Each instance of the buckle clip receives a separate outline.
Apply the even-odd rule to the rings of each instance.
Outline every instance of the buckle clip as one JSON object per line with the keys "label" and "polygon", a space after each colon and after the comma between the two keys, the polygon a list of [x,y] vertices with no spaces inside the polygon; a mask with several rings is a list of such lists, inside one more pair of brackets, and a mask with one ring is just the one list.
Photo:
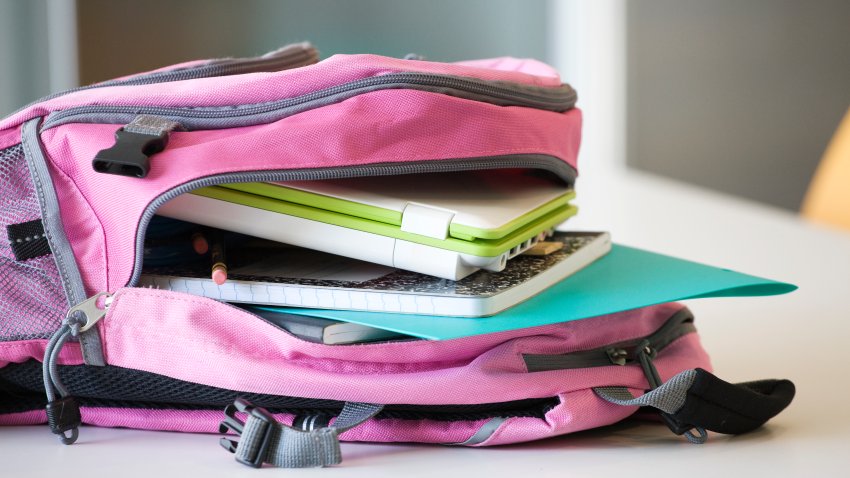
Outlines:
{"label": "buckle clip", "polygon": [[[237,413],[244,413],[265,423],[263,433],[259,435],[260,443],[252,457],[246,457],[236,456],[236,460],[241,463],[256,468],[261,467],[268,452],[273,425],[277,423],[272,414],[262,407],[257,407],[243,399],[239,398],[223,410],[227,418],[219,424],[219,433],[226,433],[230,431],[241,436],[244,430],[245,422],[240,421],[236,416]],[[239,442],[223,437],[218,441],[222,447],[232,453],[236,453]]]}

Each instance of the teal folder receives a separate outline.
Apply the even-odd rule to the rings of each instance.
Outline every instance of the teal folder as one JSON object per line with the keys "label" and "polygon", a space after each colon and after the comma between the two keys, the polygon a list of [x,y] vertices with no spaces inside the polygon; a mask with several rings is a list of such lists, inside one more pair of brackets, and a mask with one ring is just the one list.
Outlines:
{"label": "teal folder", "polygon": [[796,289],[795,285],[779,282],[616,244],[608,254],[585,268],[537,295],[495,316],[474,318],[299,308],[279,308],[285,312],[345,321],[381,328],[428,339],[443,340],[582,319],[666,302],[689,299],[717,297],[766,296],[788,293]]}

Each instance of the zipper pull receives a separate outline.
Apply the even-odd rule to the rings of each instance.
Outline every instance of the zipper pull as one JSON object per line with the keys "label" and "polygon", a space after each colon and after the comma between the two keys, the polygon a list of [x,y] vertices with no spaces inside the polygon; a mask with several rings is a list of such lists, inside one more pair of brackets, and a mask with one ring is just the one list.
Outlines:
{"label": "zipper pull", "polygon": [[[653,360],[658,353],[649,340],[643,340],[637,347],[635,354],[648,381],[651,390],[654,390],[662,385],[662,381]],[[707,438],[707,434],[704,428],[685,423],[681,423],[671,414],[663,411],[659,411],[661,418],[671,431],[677,435],[684,435],[689,442],[696,444],[701,444],[705,442]]]}
{"label": "zipper pull", "polygon": [[47,396],[46,413],[49,426],[52,432],[60,437],[60,441],[64,444],[69,445],[75,442],[80,434],[78,429],[82,422],[79,404],[64,385],[57,372],[57,365],[58,357],[64,344],[72,337],[91,328],[104,317],[112,299],[112,294],[101,292],[87,299],[69,310],[61,326],[50,339],[45,350],[43,363],[45,392]]}
{"label": "zipper pull", "polygon": [[653,362],[653,360],[657,354],[657,352],[649,340],[644,340],[636,346],[635,355],[648,381],[651,391],[659,387],[662,383],[660,376]]}
{"label": "zipper pull", "polygon": [[139,115],[130,123],[116,131],[115,136],[116,141],[112,147],[99,151],[93,160],[92,165],[95,171],[103,173],[142,178],[146,177],[150,168],[150,156],[164,150],[168,143],[170,133],[179,127],[179,123],[160,117],[148,115]]}
{"label": "zipper pull", "polygon": [[627,365],[629,357],[628,351],[622,348],[614,347],[613,348],[609,348],[605,351],[608,357],[612,364],[622,366]]}
{"label": "zipper pull", "polygon": [[66,317],[68,320],[79,312],[85,319],[85,323],[81,324],[79,330],[80,334],[90,329],[106,315],[107,310],[111,303],[112,299],[112,295],[105,292],[101,292],[89,298],[83,302],[70,309]]}

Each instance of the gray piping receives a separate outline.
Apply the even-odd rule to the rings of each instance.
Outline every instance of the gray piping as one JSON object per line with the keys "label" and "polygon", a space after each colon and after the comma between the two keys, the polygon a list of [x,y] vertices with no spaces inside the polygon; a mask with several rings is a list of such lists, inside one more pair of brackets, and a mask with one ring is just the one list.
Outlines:
{"label": "gray piping", "polygon": [[141,216],[137,227],[134,266],[132,274],[126,286],[130,287],[135,286],[141,276],[145,234],[148,226],[156,211],[167,201],[179,195],[204,187],[229,183],[246,182],[263,182],[317,180],[353,177],[423,173],[448,172],[510,168],[522,168],[546,170],[556,175],[569,185],[573,185],[577,174],[576,170],[557,157],[546,155],[504,155],[487,157],[389,163],[360,166],[230,173],[210,176],[187,182],[164,193],[149,203]]}
{"label": "gray piping", "polygon": [[432,92],[504,106],[522,106],[558,112],[566,111],[574,107],[577,99],[575,91],[567,83],[557,87],[541,87],[504,82],[486,81],[472,78],[418,73],[392,73],[362,79],[334,86],[302,95],[264,103],[206,107],[179,107],[96,105],[81,106],[51,113],[44,122],[43,129],[48,129],[71,122],[125,124],[131,121],[136,115],[143,114],[165,117],[179,122],[186,130],[201,129],[217,129],[269,123],[308,110],[336,103],[361,94],[388,89],[414,89]]}
{"label": "gray piping", "polygon": [[463,442],[456,443],[453,445],[468,446],[473,446],[481,444],[487,440],[507,421],[507,417],[494,417],[481,426],[470,438]]}
{"label": "gray piping", "polygon": [[[58,200],[47,166],[46,159],[39,140],[38,129],[40,118],[27,121],[22,127],[22,143],[33,183],[37,192],[44,230],[61,278],[69,308],[87,299],[83,283],[72,249],[63,229]],[[86,364],[101,366],[105,365],[99,334],[95,328],[79,335],[84,358]]]}
{"label": "gray piping", "polygon": [[645,337],[610,345],[596,349],[571,352],[563,354],[522,354],[528,372],[538,372],[618,365],[621,366],[635,363],[646,357],[641,352],[644,346],[651,345],[656,352],[660,352],[673,342],[683,336],[696,331],[693,321],[693,315],[688,308],[683,307],[666,320],[656,331]]}
{"label": "gray piping", "polygon": [[318,52],[311,44],[304,42],[296,44],[288,45],[260,57],[212,60],[206,63],[193,66],[137,75],[129,78],[105,81],[100,83],[73,88],[48,95],[37,100],[15,111],[11,117],[37,104],[59,97],[76,92],[105,87],[142,85],[239,74],[272,71],[279,71],[312,64],[318,62]]}

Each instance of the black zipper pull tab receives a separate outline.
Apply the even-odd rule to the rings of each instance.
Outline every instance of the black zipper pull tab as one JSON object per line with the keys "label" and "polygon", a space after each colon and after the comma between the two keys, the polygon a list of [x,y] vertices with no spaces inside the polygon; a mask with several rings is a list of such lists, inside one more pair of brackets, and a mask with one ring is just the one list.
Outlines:
{"label": "black zipper pull tab", "polygon": [[[68,396],[48,402],[45,409],[49,427],[53,434],[59,435],[61,442],[66,445],[73,444],[79,436],[79,428],[82,422],[79,404],[73,396]],[[70,435],[65,434],[70,431]]]}
{"label": "black zipper pull tab", "polygon": [[115,132],[116,143],[111,147],[100,151],[96,154],[92,164],[96,172],[142,178],[148,174],[150,166],[150,156],[164,150],[168,143],[170,132],[180,127],[179,123],[161,117],[146,115],[139,115],[130,123]]}

